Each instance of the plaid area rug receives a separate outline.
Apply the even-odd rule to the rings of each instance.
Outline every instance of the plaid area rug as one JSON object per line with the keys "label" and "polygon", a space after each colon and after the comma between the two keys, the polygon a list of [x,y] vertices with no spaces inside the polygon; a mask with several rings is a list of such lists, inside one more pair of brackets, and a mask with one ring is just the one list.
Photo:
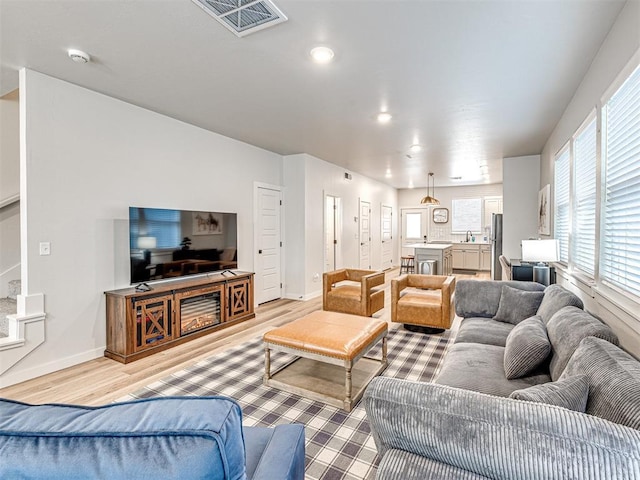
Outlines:
{"label": "plaid area rug", "polygon": [[[243,425],[248,426],[271,426],[290,423],[301,423],[305,425],[306,447],[306,479],[338,480],[367,479],[374,477],[378,461],[376,449],[361,402],[349,413],[332,406],[262,385],[262,378],[264,370],[264,352],[261,337],[199,362],[192,366],[153,383],[120,400],[176,395],[221,395],[233,398],[241,405],[243,413]],[[430,381],[434,376],[448,347],[451,338],[448,331],[441,335],[425,335],[408,332],[403,329],[391,329],[388,335],[388,355],[389,365],[382,375],[415,381]],[[294,358],[287,354],[271,352],[272,371]],[[379,347],[375,347],[368,355],[379,359]]]}

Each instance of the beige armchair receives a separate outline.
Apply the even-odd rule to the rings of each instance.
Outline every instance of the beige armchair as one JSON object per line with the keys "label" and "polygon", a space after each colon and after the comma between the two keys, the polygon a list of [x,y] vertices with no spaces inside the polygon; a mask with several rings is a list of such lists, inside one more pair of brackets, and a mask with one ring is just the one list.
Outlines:
{"label": "beige armchair", "polygon": [[509,261],[504,255],[500,255],[499,257],[499,261],[501,265],[502,273],[502,280],[512,280],[511,265]]}
{"label": "beige armchair", "polygon": [[[378,272],[370,270],[346,269],[342,269],[323,273],[323,310],[354,314],[369,317],[384,307],[384,291],[382,286],[385,280],[384,272]],[[351,283],[339,284],[347,281],[359,283],[357,284]]]}
{"label": "beige armchair", "polygon": [[[391,280],[391,318],[393,322],[403,323],[408,329],[423,331],[409,326],[430,327],[440,330],[450,328],[455,313],[454,306],[455,276],[450,276],[407,274]],[[427,333],[434,333],[433,329]]]}

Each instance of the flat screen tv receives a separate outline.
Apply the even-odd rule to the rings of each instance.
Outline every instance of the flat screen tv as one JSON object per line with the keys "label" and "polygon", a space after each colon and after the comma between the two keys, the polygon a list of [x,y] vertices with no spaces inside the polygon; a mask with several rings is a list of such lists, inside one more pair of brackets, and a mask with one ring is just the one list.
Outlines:
{"label": "flat screen tv", "polygon": [[131,284],[137,284],[152,281],[233,269],[237,268],[237,214],[233,213],[177,210],[153,208],[129,207],[129,238],[130,244]]}

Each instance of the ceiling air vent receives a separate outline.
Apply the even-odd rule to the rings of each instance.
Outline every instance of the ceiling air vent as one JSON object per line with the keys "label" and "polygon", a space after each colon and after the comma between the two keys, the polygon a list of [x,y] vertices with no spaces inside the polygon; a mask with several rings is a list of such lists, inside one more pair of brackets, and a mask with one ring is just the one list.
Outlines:
{"label": "ceiling air vent", "polygon": [[198,5],[236,35],[242,37],[257,31],[286,21],[287,17],[269,0],[192,0]]}

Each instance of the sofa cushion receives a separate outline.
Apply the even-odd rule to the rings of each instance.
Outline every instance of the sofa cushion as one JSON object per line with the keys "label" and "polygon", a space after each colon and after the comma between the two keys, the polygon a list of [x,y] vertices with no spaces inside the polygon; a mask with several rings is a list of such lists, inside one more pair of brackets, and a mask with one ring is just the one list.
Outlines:
{"label": "sofa cushion", "polygon": [[640,362],[621,349],[606,340],[593,337],[588,337],[582,340],[566,367],[561,379],[575,375],[583,374],[587,376],[589,383],[589,397],[587,402],[586,413],[640,430]]}
{"label": "sofa cushion", "polygon": [[583,339],[589,336],[593,336],[604,339],[617,345],[618,341],[616,336],[610,328],[592,315],[574,306],[567,306],[555,313],[547,325],[547,332],[551,343],[552,351],[549,368],[552,381],[558,380],[563,372],[569,360]]}
{"label": "sofa cushion", "polygon": [[479,280],[461,280],[456,283],[456,297],[455,306],[457,315],[463,318],[472,317],[483,317],[492,318],[496,314],[501,296],[503,286],[505,285],[525,291],[543,291],[545,287],[539,283],[533,282],[507,281]]}
{"label": "sofa cushion", "polygon": [[544,292],[532,292],[524,291],[505,285],[503,285],[498,310],[493,319],[499,321],[515,324],[517,324],[523,320],[535,315],[544,296]]}
{"label": "sofa cushion", "polygon": [[245,479],[246,475],[241,409],[235,401],[221,397],[162,397],[95,407],[64,405],[32,405],[0,399],[0,450],[2,458],[11,458],[10,462],[0,461],[0,478],[41,478],[44,470],[50,478],[168,479],[205,478],[222,478]]}
{"label": "sofa cushion", "polygon": [[471,318],[466,318],[462,321],[455,339],[455,343],[476,343],[500,346],[504,347],[509,334],[514,327],[514,324],[496,321],[490,318],[473,317]]}
{"label": "sofa cushion", "polygon": [[560,380],[530,387],[525,389],[514,391],[510,396],[510,398],[554,405],[576,411],[585,413],[589,391],[589,382],[586,375],[575,375],[561,378]]}
{"label": "sofa cushion", "polygon": [[550,378],[548,374],[542,370],[534,372],[529,376],[511,380],[507,379],[504,372],[504,347],[471,343],[459,343],[454,345],[448,350],[441,369],[436,379],[435,383],[503,397],[508,397],[513,391],[534,385],[549,382]]}
{"label": "sofa cushion", "polygon": [[583,310],[583,303],[581,299],[574,294],[558,284],[551,284],[544,291],[544,297],[540,305],[536,314],[541,317],[545,324],[547,324],[555,313],[565,306],[574,306]]}
{"label": "sofa cushion", "polygon": [[504,369],[507,380],[521,377],[533,371],[547,359],[551,350],[550,344],[545,327],[540,317],[534,316],[524,320],[515,326],[507,338],[505,347],[504,358]]}
{"label": "sofa cushion", "polygon": [[280,425],[273,427],[243,427],[246,449],[246,472],[249,479],[260,479],[275,478],[285,480],[303,479],[305,464],[305,438],[303,424],[292,424],[288,425]]}
{"label": "sofa cushion", "polygon": [[457,467],[420,455],[399,449],[389,449],[384,455],[379,465],[375,476],[376,480],[423,480],[427,479],[432,480],[487,480],[491,477],[482,476],[461,468]]}

